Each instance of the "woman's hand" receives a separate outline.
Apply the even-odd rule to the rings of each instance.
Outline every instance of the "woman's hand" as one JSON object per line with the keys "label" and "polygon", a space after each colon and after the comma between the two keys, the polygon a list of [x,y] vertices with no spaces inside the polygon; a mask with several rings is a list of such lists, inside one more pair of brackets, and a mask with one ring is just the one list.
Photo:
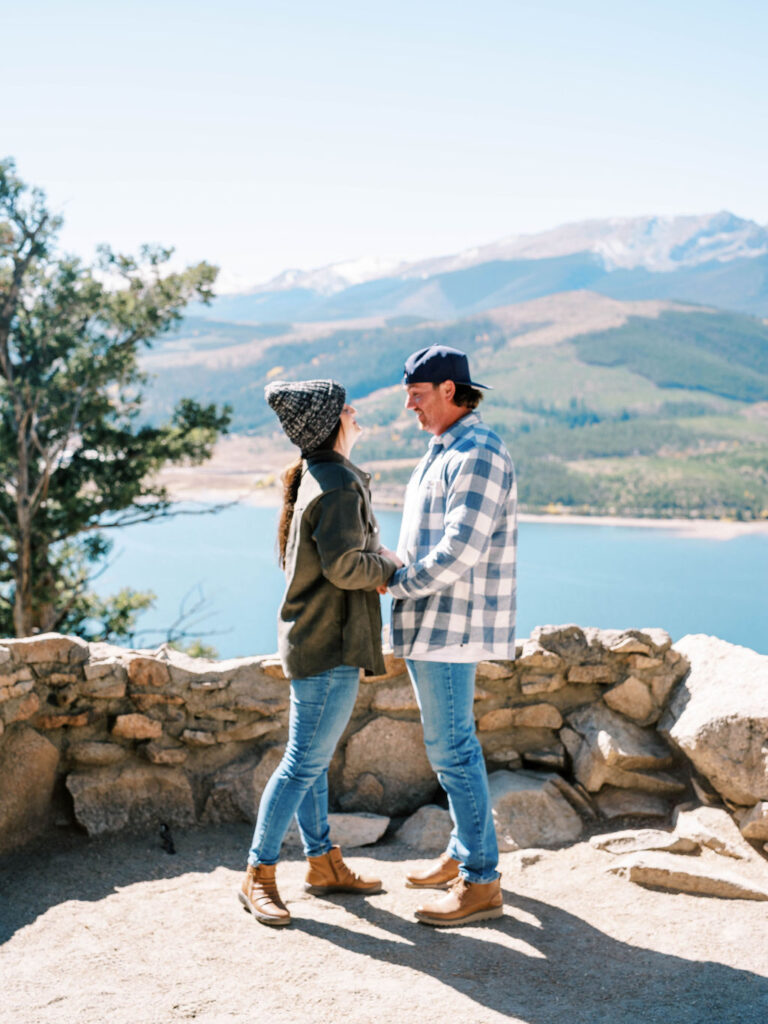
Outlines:
{"label": "woman's hand", "polygon": [[383,546],[380,546],[378,553],[389,559],[390,561],[394,562],[397,568],[401,568],[404,564],[397,554],[397,553]]}
{"label": "woman's hand", "polygon": [[[397,554],[393,551],[383,546],[379,548],[379,553],[395,563],[396,567],[400,569],[404,564]],[[386,594],[388,588],[386,584],[377,587],[377,592],[381,595]]]}

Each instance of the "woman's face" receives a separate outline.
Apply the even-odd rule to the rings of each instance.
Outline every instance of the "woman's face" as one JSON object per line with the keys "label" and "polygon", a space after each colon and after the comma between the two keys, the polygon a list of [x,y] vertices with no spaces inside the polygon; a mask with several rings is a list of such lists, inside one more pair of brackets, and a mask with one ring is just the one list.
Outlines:
{"label": "woman's face", "polygon": [[351,453],[352,448],[362,433],[362,428],[358,423],[356,419],[356,409],[350,404],[345,404],[340,415],[341,425],[337,443],[346,454]]}

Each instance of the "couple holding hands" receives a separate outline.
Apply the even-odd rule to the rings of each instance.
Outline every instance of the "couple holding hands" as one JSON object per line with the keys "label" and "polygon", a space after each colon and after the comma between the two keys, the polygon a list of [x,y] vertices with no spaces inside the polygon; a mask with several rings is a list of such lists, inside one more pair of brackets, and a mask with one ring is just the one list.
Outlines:
{"label": "couple holding hands", "polygon": [[295,814],[309,866],[304,889],[314,894],[380,892],[382,882],[353,873],[330,840],[328,820],[328,765],[354,708],[361,667],[367,675],[384,674],[379,593],[392,595],[392,643],[395,654],[404,657],[420,710],[427,755],[447,796],[453,827],[447,851],[425,870],[406,876],[406,886],[447,891],[418,907],[415,918],[431,926],[455,926],[503,915],[496,839],[483,754],[476,736],[473,709],[475,669],[479,660],[515,658],[516,554],[516,485],[511,457],[502,442],[475,412],[486,386],[471,380],[467,355],[450,347],[432,346],[410,355],[404,366],[405,408],[414,412],[422,430],[432,435],[426,454],[414,470],[407,488],[397,553],[382,546],[371,503],[368,475],[349,460],[361,430],[343,387],[335,381],[273,382],[265,388],[266,399],[301,456],[286,469],[277,544],[287,583],[278,621],[279,655],[291,688],[289,737],[283,758],[263,791],[239,901],[263,924],[288,925],[291,915],[278,894],[275,873],[283,838]]}

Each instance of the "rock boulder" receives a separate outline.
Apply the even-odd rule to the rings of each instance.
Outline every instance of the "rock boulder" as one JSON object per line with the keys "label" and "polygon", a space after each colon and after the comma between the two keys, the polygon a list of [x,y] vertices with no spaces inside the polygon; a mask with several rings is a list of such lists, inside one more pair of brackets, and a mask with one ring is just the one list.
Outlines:
{"label": "rock boulder", "polygon": [[182,769],[147,764],[71,773],[67,778],[66,784],[73,798],[76,819],[92,836],[128,828],[140,830],[158,827],[160,823],[187,827],[195,822],[195,809],[192,788]]}
{"label": "rock boulder", "polygon": [[28,726],[16,725],[5,733],[0,742],[0,852],[5,852],[23,844],[44,830],[46,826],[60,752],[51,742]]}
{"label": "rock boulder", "polygon": [[583,828],[582,820],[563,796],[549,774],[531,772],[523,770],[515,772],[500,770],[489,775],[489,785],[495,825],[500,851],[508,851],[533,847],[556,847],[576,840],[581,836]]}
{"label": "rock boulder", "polygon": [[[390,819],[385,816],[363,812],[358,813],[330,813],[328,817],[331,842],[340,846],[342,850],[374,844],[382,837],[388,826]],[[302,847],[299,831],[294,818],[283,841],[287,847]]]}
{"label": "rock boulder", "polygon": [[448,811],[434,804],[429,804],[422,807],[407,819],[397,832],[396,837],[404,842],[410,847],[421,852],[429,854],[439,854],[446,850],[452,828],[452,822]]}
{"label": "rock boulder", "polygon": [[698,770],[724,798],[742,806],[751,806],[768,798],[768,657],[710,636],[689,634],[674,646],[690,663],[690,672],[676,690],[659,726],[661,732],[682,750]]}
{"label": "rock boulder", "polygon": [[279,747],[270,747],[262,754],[257,753],[237,762],[226,765],[217,771],[212,778],[210,791],[201,817],[204,823],[218,823],[234,821],[246,821],[255,824],[262,792],[271,775],[282,759],[283,749]]}
{"label": "rock boulder", "polygon": [[748,839],[761,841],[768,840],[768,801],[762,801],[757,803],[754,807],[747,811],[740,821],[740,826],[742,834]]}
{"label": "rock boulder", "polygon": [[379,805],[374,807],[369,799],[364,807],[355,807],[345,800],[340,801],[346,810],[386,811],[390,815],[409,813],[430,800],[439,786],[429,763],[424,745],[422,728],[419,723],[380,717],[371,721],[349,739],[346,746],[342,782],[343,790],[348,793],[355,790],[359,776],[370,775],[380,784],[382,793]]}
{"label": "rock boulder", "polygon": [[684,788],[678,781],[664,775],[650,775],[645,773],[673,765],[673,755],[655,731],[643,728],[627,720],[601,703],[581,708],[568,716],[569,727],[582,738],[577,749],[573,750],[573,742],[569,747],[573,756],[575,778],[590,792],[598,792],[605,784],[663,794],[679,792]]}

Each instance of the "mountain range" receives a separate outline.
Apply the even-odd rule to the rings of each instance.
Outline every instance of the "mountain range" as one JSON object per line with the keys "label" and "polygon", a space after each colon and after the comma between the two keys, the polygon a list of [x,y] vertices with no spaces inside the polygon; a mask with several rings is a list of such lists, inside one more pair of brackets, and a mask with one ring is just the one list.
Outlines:
{"label": "mountain range", "polygon": [[349,261],[310,271],[289,270],[246,292],[218,297],[211,311],[198,308],[195,313],[228,321],[256,323],[338,320],[370,316],[411,316],[447,320],[564,291],[585,289],[617,299],[675,299],[764,316],[768,314],[768,228],[726,212],[705,215],[594,220],[570,224],[536,234],[515,236],[451,255],[412,262],[388,262],[373,258]]}

